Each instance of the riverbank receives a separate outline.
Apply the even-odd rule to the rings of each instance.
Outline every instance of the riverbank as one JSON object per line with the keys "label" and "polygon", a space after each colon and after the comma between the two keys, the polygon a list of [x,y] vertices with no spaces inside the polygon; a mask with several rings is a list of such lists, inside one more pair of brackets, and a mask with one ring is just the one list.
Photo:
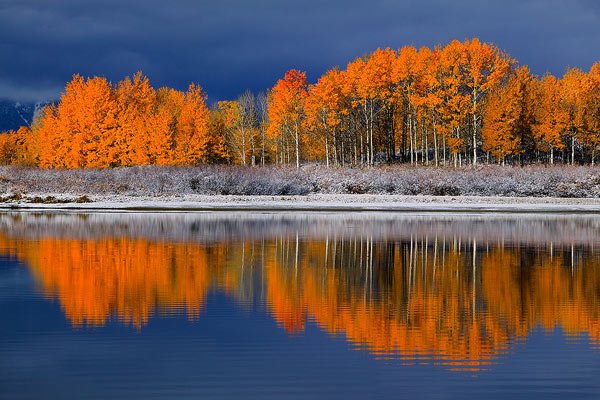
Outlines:
{"label": "riverbank", "polygon": [[118,195],[98,195],[79,197],[53,193],[44,195],[23,196],[0,203],[0,209],[9,210],[21,209],[26,210],[134,211],[279,211],[341,211],[436,212],[508,212],[529,213],[544,212],[567,213],[600,213],[600,198],[576,198],[473,196],[382,195],[316,194],[297,196],[253,196],[231,195],[199,195],[163,196],[153,197]]}
{"label": "riverbank", "polygon": [[509,167],[487,165],[478,167],[449,168],[415,167],[404,165],[382,166],[370,168],[327,168],[316,165],[305,165],[299,169],[273,166],[263,167],[215,166],[183,167],[163,167],[153,166],[104,169],[57,170],[32,168],[0,167],[0,209],[59,210],[186,210],[331,211],[377,211],[550,212],[571,212],[600,213],[600,167],[564,166],[545,167],[541,166]]}

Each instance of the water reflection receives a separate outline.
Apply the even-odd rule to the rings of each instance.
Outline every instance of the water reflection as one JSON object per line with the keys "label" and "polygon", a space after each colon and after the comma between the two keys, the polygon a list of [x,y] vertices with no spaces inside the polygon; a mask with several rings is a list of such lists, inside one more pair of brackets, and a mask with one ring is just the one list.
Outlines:
{"label": "water reflection", "polygon": [[328,215],[226,214],[125,214],[63,215],[5,214],[0,216],[0,255],[14,255],[30,268],[42,292],[50,299],[58,299],[67,318],[77,330],[87,326],[101,326],[114,319],[142,330],[150,318],[185,313],[190,320],[201,318],[207,293],[216,289],[236,299],[238,305],[263,304],[278,324],[292,335],[303,331],[307,321],[313,321],[327,333],[344,337],[355,349],[367,350],[376,358],[439,363],[452,369],[471,370],[486,368],[539,326],[550,331],[558,327],[573,336],[587,335],[594,344],[600,342],[600,317],[597,304],[600,293],[600,259],[598,255],[600,217],[568,217],[464,215],[460,217],[370,214]]}

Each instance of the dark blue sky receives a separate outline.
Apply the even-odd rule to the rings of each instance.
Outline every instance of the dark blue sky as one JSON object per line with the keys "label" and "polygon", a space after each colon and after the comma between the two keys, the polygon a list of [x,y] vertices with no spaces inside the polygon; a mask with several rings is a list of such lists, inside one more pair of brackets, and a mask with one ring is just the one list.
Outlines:
{"label": "dark blue sky", "polygon": [[270,87],[289,68],[306,69],[310,82],[335,65],[345,66],[351,59],[380,47],[398,48],[406,44],[430,46],[475,36],[493,42],[539,74],[549,71],[561,75],[568,65],[587,69],[600,58],[600,0],[506,0],[502,1],[468,0],[459,1],[425,0],[404,1],[382,0],[289,1],[243,0],[198,1],[188,0],[0,0],[0,98],[19,100],[41,100],[56,97],[73,74],[101,75],[115,81],[140,69],[147,74],[155,86],[167,85],[183,90],[191,80],[203,85],[211,101],[235,97],[246,89],[257,91]]}

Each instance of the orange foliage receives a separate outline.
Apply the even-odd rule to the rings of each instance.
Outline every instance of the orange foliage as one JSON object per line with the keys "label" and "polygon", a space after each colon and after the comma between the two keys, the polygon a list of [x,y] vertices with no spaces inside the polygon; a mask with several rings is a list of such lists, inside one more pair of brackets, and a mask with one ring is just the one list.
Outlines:
{"label": "orange foliage", "polygon": [[482,136],[484,143],[483,149],[490,152],[498,161],[504,161],[506,156],[521,154],[525,152],[528,138],[531,134],[531,126],[534,117],[533,112],[535,98],[533,77],[527,67],[520,67],[508,81],[506,85],[496,90],[489,96],[484,115]]}
{"label": "orange foliage", "polygon": [[332,145],[335,150],[335,143],[332,142],[336,137],[336,130],[340,129],[340,125],[343,117],[346,112],[343,107],[344,97],[342,90],[345,78],[345,74],[341,72],[337,69],[333,69],[322,76],[315,85],[310,85],[305,104],[305,112],[306,116],[305,125],[307,130],[313,134],[310,139],[309,154],[309,159],[323,159],[325,156],[327,164],[329,164],[330,153],[329,148]]}
{"label": "orange foliage", "polygon": [[[288,163],[291,158],[289,153],[292,148],[295,153],[295,163],[298,168],[300,164],[300,156],[301,134],[300,130],[304,115],[304,104],[307,94],[307,88],[306,73],[296,70],[291,70],[285,73],[284,78],[279,80],[272,90],[269,98],[268,109],[268,115],[270,123],[266,133],[272,138],[276,138],[279,142],[280,154],[279,159],[281,163],[286,156]],[[289,145],[290,141],[294,145]]]}
{"label": "orange foliage", "polygon": [[3,133],[0,133],[0,164],[9,165],[29,165],[33,163],[31,156],[31,144],[28,140],[31,136],[31,132],[29,128],[25,127],[20,127],[16,132],[12,131]]}
{"label": "orange foliage", "polygon": [[547,75],[539,82],[538,89],[538,103],[536,106],[536,123],[533,127],[533,132],[542,150],[551,152],[551,162],[553,162],[553,153],[554,149],[562,149],[564,146],[561,139],[563,133],[566,129],[568,124],[568,115],[563,106],[562,106],[560,81],[551,75]]}
{"label": "orange foliage", "polygon": [[[573,67],[560,79],[548,75],[539,79],[494,45],[474,38],[432,48],[408,46],[397,49],[379,49],[349,62],[344,70],[333,68],[309,86],[304,71],[290,70],[274,86],[258,107],[254,95],[248,92],[236,100],[220,102],[211,114],[206,107],[206,97],[198,85],[191,85],[186,93],[166,88],[154,90],[146,77],[139,73],[114,85],[100,77],[86,79],[76,74],[68,84],[58,104],[47,107],[24,140],[0,137],[0,162],[33,164],[53,168],[100,168],[149,164],[168,165],[194,165],[200,163],[227,162],[256,165],[259,152],[262,165],[267,160],[279,164],[294,164],[299,167],[301,161],[325,161],[326,165],[372,165],[382,162],[404,162],[439,165],[476,163],[483,159],[505,163],[550,159],[553,163],[555,150],[571,151],[570,161],[594,162],[600,145],[600,64],[596,63],[587,73]],[[13,149],[21,156],[12,157]]]}
{"label": "orange foliage", "polygon": [[192,83],[185,94],[172,89],[155,90],[144,75],[137,73],[132,79],[126,78],[116,85],[112,85],[104,78],[97,77],[85,79],[77,74],[68,84],[58,104],[46,107],[41,118],[32,133],[33,140],[36,144],[38,162],[41,167],[52,168],[105,168],[110,167],[154,164],[163,165],[194,165],[224,156],[224,139],[209,132],[209,111],[205,104],[206,98],[200,87]]}

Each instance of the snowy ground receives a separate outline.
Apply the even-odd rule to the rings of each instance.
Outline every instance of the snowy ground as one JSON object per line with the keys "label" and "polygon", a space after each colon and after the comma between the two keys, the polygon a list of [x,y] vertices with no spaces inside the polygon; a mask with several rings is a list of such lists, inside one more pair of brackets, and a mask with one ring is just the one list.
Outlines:
{"label": "snowy ground", "polygon": [[415,167],[401,165],[366,168],[330,168],[308,165],[300,168],[270,167],[203,166],[199,167],[164,167],[152,166],[95,170],[57,170],[0,166],[0,196],[5,197],[13,195],[42,196],[54,193],[76,196],[101,196],[120,195],[138,198],[172,196],[203,195],[271,196],[322,195],[462,196],[543,197],[578,198],[600,198],[600,166],[547,166],[507,167],[487,165],[479,167],[449,168]]}
{"label": "snowy ground", "polygon": [[25,196],[21,199],[0,203],[0,209],[57,210],[89,210],[120,211],[124,210],[171,211],[221,211],[225,210],[290,211],[431,211],[440,212],[444,211],[455,212],[523,212],[600,213],[600,198],[501,197],[469,196],[386,195],[314,194],[303,196],[253,196],[231,195],[193,195],[148,197],[120,195],[88,195],[90,202],[78,203],[73,196],[49,193],[40,197],[52,196],[55,200],[66,202],[48,203],[41,202],[31,203],[32,198]]}
{"label": "snowy ground", "polygon": [[413,167],[402,165],[361,169],[357,168],[327,168],[308,164],[299,169],[282,167],[239,167],[231,166],[163,167],[154,166],[92,170],[56,170],[0,166],[0,208],[11,209],[152,210],[217,210],[310,211],[434,211],[567,212],[600,213],[600,167],[562,166],[546,167],[542,166],[514,167],[488,166],[457,168],[441,168]]}

